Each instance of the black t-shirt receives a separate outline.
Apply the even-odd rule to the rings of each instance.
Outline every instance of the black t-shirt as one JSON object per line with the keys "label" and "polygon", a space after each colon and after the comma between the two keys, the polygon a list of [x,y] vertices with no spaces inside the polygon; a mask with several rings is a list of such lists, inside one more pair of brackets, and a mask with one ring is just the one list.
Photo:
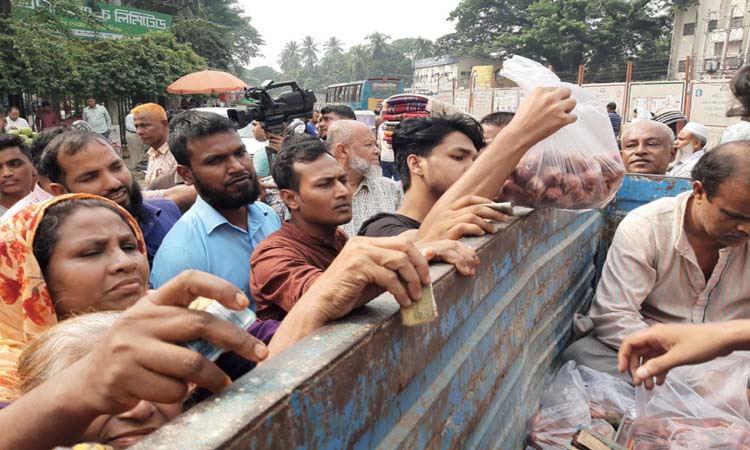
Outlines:
{"label": "black t-shirt", "polygon": [[359,236],[376,237],[387,237],[396,236],[406,231],[417,229],[420,227],[421,223],[409,217],[394,213],[379,213],[367,220],[363,223],[358,233]]}

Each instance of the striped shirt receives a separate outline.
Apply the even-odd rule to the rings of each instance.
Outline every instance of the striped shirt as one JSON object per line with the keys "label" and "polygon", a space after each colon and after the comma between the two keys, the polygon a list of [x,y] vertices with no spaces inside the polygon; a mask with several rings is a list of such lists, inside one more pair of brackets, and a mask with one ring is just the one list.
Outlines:
{"label": "striped shirt", "polygon": [[352,203],[352,220],[348,223],[341,226],[348,236],[356,236],[362,224],[368,219],[379,213],[384,212],[393,213],[400,207],[404,195],[400,183],[388,178],[380,176],[365,176],[360,183],[353,196]]}
{"label": "striped shirt", "polygon": [[685,192],[675,197],[663,198],[638,208],[627,215],[618,228],[607,256],[590,314],[594,322],[596,336],[602,343],[618,348],[623,339],[634,332],[656,323],[698,323],[750,318],[750,243],[720,250],[718,261],[709,279],[705,279],[683,227],[687,202],[693,192]]}
{"label": "striped shirt", "polygon": [[611,123],[615,137],[618,138],[620,134],[621,126],[621,117],[618,113],[614,112],[609,112],[611,113],[608,113]]}

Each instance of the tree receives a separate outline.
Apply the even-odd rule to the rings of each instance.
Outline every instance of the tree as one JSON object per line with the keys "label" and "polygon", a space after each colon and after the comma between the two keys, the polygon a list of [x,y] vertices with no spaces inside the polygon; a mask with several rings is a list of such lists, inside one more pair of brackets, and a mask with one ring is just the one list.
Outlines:
{"label": "tree", "polygon": [[335,37],[330,37],[324,44],[324,49],[325,53],[324,54],[325,57],[332,57],[338,55],[344,54],[343,47],[343,42]]}
{"label": "tree", "polygon": [[660,41],[669,38],[673,10],[666,1],[630,0],[463,0],[448,18],[456,21],[456,32],[439,39],[438,46],[439,50],[482,55],[503,51],[520,54],[551,64],[557,71],[574,70],[580,64],[596,65],[627,57],[653,56],[654,49],[660,45]]}
{"label": "tree", "polygon": [[318,50],[317,45],[312,37],[308,35],[303,38],[300,54],[306,68],[310,69],[318,62],[318,58],[317,54]]}
{"label": "tree", "polygon": [[299,44],[295,41],[289,41],[285,46],[280,56],[279,63],[282,70],[285,74],[294,73],[298,72],[301,67],[301,60]]}
{"label": "tree", "polygon": [[171,28],[172,33],[174,34],[178,42],[188,44],[199,55],[203,57],[211,68],[226,70],[231,70],[234,64],[233,55],[234,51],[233,44],[228,37],[223,27],[201,18],[192,18],[176,22]]}
{"label": "tree", "polygon": [[[243,65],[248,65],[253,57],[258,56],[260,47],[264,42],[257,30],[252,26],[250,18],[245,16],[242,8],[236,0],[195,0],[178,5],[160,0],[124,0],[126,5],[173,15],[173,25],[177,30],[178,42],[190,44],[194,50],[208,61],[210,66],[239,73]],[[211,41],[216,48],[216,54],[212,54],[210,50]],[[203,28],[199,28],[199,23]]]}
{"label": "tree", "polygon": [[375,32],[365,37],[369,42],[369,48],[370,56],[374,59],[379,59],[384,55],[387,42],[391,37],[387,35],[379,32]]}
{"label": "tree", "polygon": [[347,55],[350,71],[354,79],[362,80],[368,77],[370,58],[372,54],[372,50],[361,45],[357,45],[350,48]]}
{"label": "tree", "polygon": [[264,81],[268,80],[281,81],[282,74],[269,66],[259,66],[252,69],[243,71],[242,78],[247,83],[252,86],[258,86]]}

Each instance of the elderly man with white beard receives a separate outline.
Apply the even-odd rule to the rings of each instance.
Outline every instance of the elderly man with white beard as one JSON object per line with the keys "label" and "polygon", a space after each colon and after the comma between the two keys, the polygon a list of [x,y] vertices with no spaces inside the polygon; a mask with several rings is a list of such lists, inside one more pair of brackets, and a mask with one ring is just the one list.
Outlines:
{"label": "elderly man with white beard", "polygon": [[383,212],[393,213],[399,208],[403,199],[403,191],[399,183],[391,179],[383,177],[379,161],[380,150],[377,145],[376,138],[368,126],[355,120],[338,120],[330,125],[326,142],[328,150],[336,159],[346,172],[349,184],[354,193],[352,204],[352,220],[342,227],[349,236],[356,235],[363,222],[376,214]]}
{"label": "elderly man with white beard", "polygon": [[666,175],[677,177],[690,177],[692,169],[705,152],[705,146],[708,140],[709,132],[708,127],[696,122],[688,122],[678,135],[674,145],[678,152]]}

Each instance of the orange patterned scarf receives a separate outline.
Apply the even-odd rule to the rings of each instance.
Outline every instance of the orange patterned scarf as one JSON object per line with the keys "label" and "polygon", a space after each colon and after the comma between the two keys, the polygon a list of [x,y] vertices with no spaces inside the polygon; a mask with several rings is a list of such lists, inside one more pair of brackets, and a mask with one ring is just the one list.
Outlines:
{"label": "orange patterned scarf", "polygon": [[133,230],[139,243],[139,249],[145,256],[146,250],[144,239],[137,223],[128,212],[115,203],[107,199],[88,194],[68,194],[50,199],[46,201],[28,206],[11,218],[0,224],[0,402],[8,402],[17,397],[13,388],[16,378],[16,362],[20,354],[30,340],[58,322],[53,303],[38,263],[33,253],[34,236],[45,213],[50,206],[74,199],[96,199],[113,205],[118,208]]}

